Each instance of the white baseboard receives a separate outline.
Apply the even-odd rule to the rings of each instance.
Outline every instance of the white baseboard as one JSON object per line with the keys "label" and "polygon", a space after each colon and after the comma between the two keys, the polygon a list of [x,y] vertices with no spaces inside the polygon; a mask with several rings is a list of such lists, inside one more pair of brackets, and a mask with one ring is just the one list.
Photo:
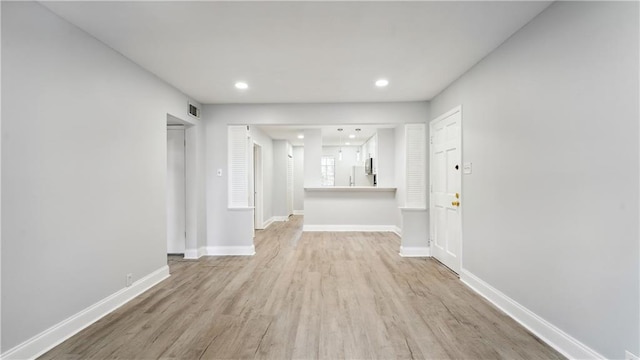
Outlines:
{"label": "white baseboard", "polygon": [[191,260],[197,259],[199,258],[198,253],[198,249],[186,249],[184,255],[184,259],[193,259]]}
{"label": "white baseboard", "polygon": [[272,217],[270,218],[263,223],[262,228],[262,229],[266,229],[269,226],[274,222],[274,218]]}
{"label": "white baseboard", "polygon": [[605,357],[587,346],[539,316],[466,270],[462,268],[461,275],[461,281],[511,317],[538,337],[552,347],[565,356],[570,359],[605,359]]}
{"label": "white baseboard", "polygon": [[379,232],[395,232],[396,228],[394,225],[309,225],[305,224],[303,227],[303,231],[314,232]]}
{"label": "white baseboard", "polygon": [[628,360],[640,360],[640,357],[628,351],[625,351],[625,359]]}
{"label": "white baseboard", "polygon": [[393,228],[392,232],[393,232],[400,237],[402,237],[402,230],[401,228],[397,226],[393,226]]}
{"label": "white baseboard", "polygon": [[255,255],[255,245],[249,246],[212,246],[206,247],[206,255],[211,256],[250,256]]}
{"label": "white baseboard", "polygon": [[106,315],[120,307],[131,300],[170,276],[169,271],[169,267],[165,265],[159,269],[144,277],[134,282],[130,287],[126,287],[55,325],[28,340],[5,352],[0,357],[5,360],[16,359],[34,359],[48,351],[95,322]]}
{"label": "white baseboard", "polygon": [[289,220],[289,216],[274,216],[272,217],[273,221],[285,222]]}
{"label": "white baseboard", "polygon": [[401,246],[399,255],[402,257],[431,257],[431,251],[430,247],[405,247]]}
{"label": "white baseboard", "polygon": [[293,215],[304,215],[304,210],[293,210]]}
{"label": "white baseboard", "polygon": [[184,259],[192,260],[196,260],[203,256],[207,255],[207,248],[205,247],[200,247],[196,249],[189,249],[185,250]]}

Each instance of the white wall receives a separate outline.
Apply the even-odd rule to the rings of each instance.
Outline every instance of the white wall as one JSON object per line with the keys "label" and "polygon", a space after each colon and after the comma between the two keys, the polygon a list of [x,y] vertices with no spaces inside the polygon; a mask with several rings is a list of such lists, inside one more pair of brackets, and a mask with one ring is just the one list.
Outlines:
{"label": "white wall", "polygon": [[277,217],[284,217],[288,216],[287,195],[287,172],[288,150],[290,145],[288,141],[284,140],[273,140],[273,186],[272,184],[273,199],[272,203],[273,215]]}
{"label": "white wall", "polygon": [[293,146],[294,168],[294,212],[299,212],[304,211],[304,146]]}
{"label": "white wall", "polygon": [[[406,151],[405,146],[406,146],[404,125],[398,125],[394,133],[395,137],[394,141],[395,147],[395,173],[396,177],[395,179],[397,188],[396,193],[396,201],[398,207],[405,207],[406,181]],[[403,224],[401,212],[396,212],[396,226],[403,230]]]}
{"label": "white wall", "polygon": [[304,158],[305,167],[304,168],[304,187],[321,186],[321,171],[322,141],[321,129],[306,129],[304,132],[305,143]]}
{"label": "white wall", "polygon": [[395,129],[391,128],[383,128],[377,130],[377,147],[378,147],[376,176],[377,178],[377,185],[381,187],[395,187],[397,186],[395,174]]}
{"label": "white wall", "polygon": [[187,97],[88,35],[59,18],[35,2],[2,2],[2,225],[2,348],[6,351],[50,327],[124,288],[126,273],[132,273],[135,280],[166,266],[166,126],[167,112],[179,117],[186,117]]}
{"label": "white wall", "polygon": [[463,145],[463,162],[473,162],[473,174],[463,177],[463,268],[601,354],[609,358],[623,358],[625,349],[640,355],[638,193],[639,175],[638,6],[638,2],[556,2],[432,101],[433,118],[462,103]]}
{"label": "white wall", "polygon": [[326,225],[333,226],[353,226],[353,230],[367,230],[367,227],[380,231],[385,228],[392,229],[395,225],[395,219],[397,208],[394,192],[380,191],[328,191],[306,191],[305,198],[305,230],[310,229],[310,226]]}
{"label": "white wall", "polygon": [[199,120],[188,117],[184,120],[192,125],[185,130],[186,142],[187,200],[187,250],[193,250],[197,255],[197,249],[206,245],[206,205],[205,196],[206,192],[205,171],[206,166],[205,157],[206,152],[205,135],[205,130],[203,125]]}

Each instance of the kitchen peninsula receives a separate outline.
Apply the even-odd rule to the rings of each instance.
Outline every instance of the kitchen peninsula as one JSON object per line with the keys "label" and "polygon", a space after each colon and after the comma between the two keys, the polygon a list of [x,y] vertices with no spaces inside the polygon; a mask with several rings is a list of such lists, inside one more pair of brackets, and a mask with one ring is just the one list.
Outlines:
{"label": "kitchen peninsula", "polygon": [[[365,166],[356,166],[354,171],[344,172],[337,168],[335,186],[322,185],[323,174],[320,166],[305,166],[304,207],[304,231],[388,231],[399,232],[400,216],[396,195],[397,190],[395,185],[394,128],[378,129],[375,139],[378,147],[385,151],[367,150],[365,145],[361,150],[364,159],[373,157],[377,154],[375,165],[375,171],[371,171],[369,178],[377,177],[377,186],[366,185],[362,186],[348,186],[349,183],[356,184],[361,184],[357,171],[365,172]],[[304,158],[305,164],[321,164],[320,157],[328,155],[323,149],[319,134],[310,131],[305,133],[305,147]],[[345,152],[344,161],[348,159],[349,152],[344,147],[336,150]]]}

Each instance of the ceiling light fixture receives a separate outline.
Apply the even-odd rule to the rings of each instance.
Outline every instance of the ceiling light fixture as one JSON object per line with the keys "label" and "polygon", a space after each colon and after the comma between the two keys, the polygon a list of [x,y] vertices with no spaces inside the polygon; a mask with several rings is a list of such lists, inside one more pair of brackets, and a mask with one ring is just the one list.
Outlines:
{"label": "ceiling light fixture", "polygon": [[299,139],[304,139],[304,135],[302,134],[301,134],[296,137]]}
{"label": "ceiling light fixture", "polygon": [[385,79],[380,79],[376,81],[375,84],[378,87],[386,87],[389,83],[389,81]]}
{"label": "ceiling light fixture", "polygon": [[349,135],[350,140],[351,139],[354,139],[356,136],[353,134]]}
{"label": "ceiling light fixture", "polygon": [[345,145],[348,145],[346,146],[350,145],[350,142],[346,142]]}
{"label": "ceiling light fixture", "polygon": [[244,82],[236,82],[235,85],[236,88],[242,90],[248,89],[248,84]]}

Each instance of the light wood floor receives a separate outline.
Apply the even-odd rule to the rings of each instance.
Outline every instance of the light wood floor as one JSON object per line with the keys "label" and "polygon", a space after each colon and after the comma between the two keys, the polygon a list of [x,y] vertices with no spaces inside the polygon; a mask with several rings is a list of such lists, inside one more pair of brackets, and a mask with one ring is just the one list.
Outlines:
{"label": "light wood floor", "polygon": [[41,359],[203,359],[222,358],[315,359],[363,358],[397,359],[421,358],[438,359],[554,359],[563,357],[463,285],[454,274],[434,260],[402,258],[398,255],[400,239],[391,233],[301,233],[302,218],[297,216],[285,223],[275,223],[266,230],[256,232],[256,255],[252,257],[208,257],[195,261],[170,258],[171,277],[42,356]]}

